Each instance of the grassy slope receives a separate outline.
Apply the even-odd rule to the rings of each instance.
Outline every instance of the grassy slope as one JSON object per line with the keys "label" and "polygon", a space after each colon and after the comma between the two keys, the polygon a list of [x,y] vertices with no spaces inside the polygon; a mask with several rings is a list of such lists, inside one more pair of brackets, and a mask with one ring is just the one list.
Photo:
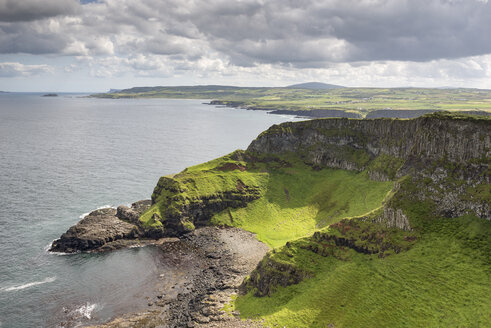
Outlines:
{"label": "grassy slope", "polygon": [[[269,327],[325,327],[331,324],[338,327],[491,327],[491,222],[471,215],[453,219],[434,217],[431,202],[418,202],[413,200],[414,186],[407,178],[401,184],[406,191],[396,195],[395,202],[410,218],[417,240],[409,250],[381,258],[376,255],[363,255],[350,250],[344,253],[342,248],[337,250],[342,255],[323,257],[300,246],[314,242],[311,238],[304,238],[275,252],[272,258],[292,264],[299,268],[312,273],[313,278],[307,279],[296,285],[281,287],[270,297],[254,297],[254,290],[237,299],[233,305],[245,318],[262,318]],[[331,231],[331,227],[322,231]]]}
{"label": "grassy slope", "polygon": [[[260,192],[261,198],[253,201],[245,207],[231,208],[214,215],[211,224],[235,226],[257,233],[258,239],[273,247],[281,246],[290,240],[306,236],[321,228],[347,217],[358,216],[380,207],[385,197],[393,186],[393,182],[376,182],[369,179],[366,172],[356,173],[342,170],[328,169],[317,171],[297,159],[288,158],[288,166],[277,165],[277,162],[267,163],[262,162],[248,163],[231,159],[231,154],[209,162],[188,168],[182,172],[173,176],[172,179],[178,182],[181,189],[179,195],[166,191],[160,194],[155,205],[142,215],[140,219],[146,226],[161,225],[152,219],[154,212],[163,217],[173,209],[168,206],[170,198],[174,206],[224,192],[236,190],[239,180],[248,186],[255,186]],[[222,171],[226,164],[233,164],[246,168],[243,172],[239,169]]]}
{"label": "grassy slope", "polygon": [[336,222],[345,217],[359,216],[381,206],[383,200],[394,184],[390,182],[376,182],[369,179],[366,173],[356,173],[342,170],[328,169],[316,171],[302,163],[296,163],[294,167],[270,170],[264,197],[250,203],[247,207],[223,211],[214,216],[212,220],[213,224],[224,224],[240,227],[257,234],[258,239],[273,247],[281,246],[290,240],[309,235],[314,231]]}
{"label": "grassy slope", "polygon": [[303,281],[299,284],[281,288],[271,297],[255,297],[250,293],[236,300],[235,306],[245,318],[264,318],[266,325],[274,327],[327,327],[329,323],[337,327],[490,327],[491,309],[490,253],[472,244],[490,241],[491,223],[485,220],[469,217],[446,221],[435,222],[432,227],[434,231],[425,233],[420,241],[408,251],[382,258],[351,252],[350,260],[344,261],[331,257],[324,257],[303,249],[297,249],[295,256],[298,265],[314,271],[316,277]]}
{"label": "grassy slope", "polygon": [[[173,177],[182,187],[180,194],[194,200],[237,188],[238,179],[260,190],[261,198],[250,203],[245,207],[225,210],[213,216],[212,223],[237,226],[256,233],[259,239],[276,248],[270,253],[275,260],[287,263],[310,273],[310,277],[295,285],[280,287],[269,297],[255,297],[253,290],[230,305],[239,311],[243,317],[264,320],[266,326],[281,327],[345,327],[491,327],[491,222],[471,216],[452,219],[434,217],[431,202],[417,202],[411,195],[421,192],[421,188],[406,178],[400,180],[403,192],[395,193],[390,201],[394,208],[401,208],[409,218],[417,239],[409,250],[400,252],[388,252],[386,257],[359,254],[353,250],[336,247],[333,254],[322,256],[303,247],[312,243],[312,238],[306,236],[317,230],[327,233],[335,233],[329,225],[347,217],[359,216],[379,207],[392,186],[393,182],[375,182],[368,179],[365,172],[358,173],[329,169],[316,171],[296,159],[284,157],[280,160],[234,161],[231,155],[187,169]],[[153,212],[165,210],[167,198],[176,195],[164,194],[158,198],[158,204],[142,217],[142,221],[148,220]],[[407,233],[396,229],[387,236],[404,244]],[[243,165],[246,169],[222,170],[225,164]],[[374,161],[371,166],[387,164],[389,158],[381,158],[380,162]],[[489,186],[485,186],[482,197],[489,197]],[[356,239],[362,243],[368,242],[360,235]],[[351,222],[365,222],[355,217]]]}

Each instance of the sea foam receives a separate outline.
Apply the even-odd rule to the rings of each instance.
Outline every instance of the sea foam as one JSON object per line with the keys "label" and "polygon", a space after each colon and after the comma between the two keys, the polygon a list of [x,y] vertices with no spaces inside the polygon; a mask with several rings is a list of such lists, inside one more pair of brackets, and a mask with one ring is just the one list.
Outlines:
{"label": "sea foam", "polygon": [[43,284],[53,282],[56,280],[56,277],[49,277],[41,281],[32,282],[21,285],[8,287],[0,289],[3,291],[8,291],[6,292],[13,291],[22,290],[27,288]]}
{"label": "sea foam", "polygon": [[77,312],[83,317],[89,319],[91,319],[92,313],[97,306],[97,304],[95,303],[91,303],[87,302],[86,304],[76,309],[76,313]]}
{"label": "sea foam", "polygon": [[92,212],[96,210],[104,209],[109,208],[115,208],[114,206],[110,205],[104,205],[102,206],[101,206],[97,208],[96,209],[86,213],[81,214],[79,217],[81,219],[85,218],[87,216]]}

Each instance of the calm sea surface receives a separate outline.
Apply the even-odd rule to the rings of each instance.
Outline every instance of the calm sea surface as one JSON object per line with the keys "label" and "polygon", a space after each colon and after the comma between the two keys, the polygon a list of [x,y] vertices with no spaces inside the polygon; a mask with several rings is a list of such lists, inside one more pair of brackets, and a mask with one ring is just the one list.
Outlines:
{"label": "calm sea surface", "polygon": [[101,206],[115,206],[149,198],[159,177],[220,156],[239,148],[243,149],[261,132],[273,124],[294,119],[286,116],[270,115],[264,112],[214,107],[195,100],[136,99],[116,100],[83,98],[79,95],[62,94],[58,97],[43,97],[39,94],[0,94],[0,327],[59,327],[101,322],[123,313],[145,306],[145,296],[165,263],[159,263],[159,249],[151,247],[136,248],[103,254],[52,255],[46,251],[50,243],[78,221],[83,214]]}

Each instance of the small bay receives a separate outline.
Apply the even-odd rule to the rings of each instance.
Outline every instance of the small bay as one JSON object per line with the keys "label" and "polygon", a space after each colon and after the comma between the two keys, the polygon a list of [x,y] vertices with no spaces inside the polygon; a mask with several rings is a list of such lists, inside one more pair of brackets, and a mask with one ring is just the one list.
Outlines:
{"label": "small bay", "polygon": [[240,148],[245,149],[252,139],[273,124],[296,119],[290,116],[270,115],[265,112],[215,107],[203,104],[204,100],[136,99],[103,99],[87,98],[80,94],[61,94],[57,97],[44,97],[40,94],[13,94],[0,94],[0,327],[70,327],[80,324],[104,322],[115,316],[145,307],[146,294],[151,292],[158,271],[166,268],[156,247],[135,248],[100,254],[53,255],[46,251],[52,240],[57,238],[86,213],[98,207],[118,205],[149,198],[159,177],[180,171],[188,166],[207,161]]}

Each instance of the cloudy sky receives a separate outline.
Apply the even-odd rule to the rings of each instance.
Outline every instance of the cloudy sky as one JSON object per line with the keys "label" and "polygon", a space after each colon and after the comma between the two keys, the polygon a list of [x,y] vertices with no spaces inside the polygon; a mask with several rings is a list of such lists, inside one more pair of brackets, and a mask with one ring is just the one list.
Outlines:
{"label": "cloudy sky", "polygon": [[318,81],[349,86],[422,86],[427,87],[450,86],[491,88],[491,2],[484,0],[153,0],[0,0],[0,91],[105,91],[110,88],[161,85],[223,84],[246,86],[282,86],[297,82]]}

